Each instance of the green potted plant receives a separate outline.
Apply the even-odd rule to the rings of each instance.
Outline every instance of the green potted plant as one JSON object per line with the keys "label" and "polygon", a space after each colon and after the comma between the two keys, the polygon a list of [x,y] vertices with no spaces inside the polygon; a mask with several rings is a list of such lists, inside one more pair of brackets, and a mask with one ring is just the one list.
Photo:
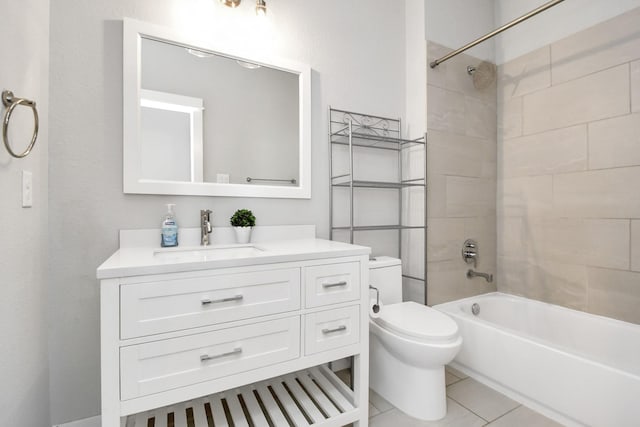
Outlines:
{"label": "green potted plant", "polygon": [[233,215],[230,219],[230,223],[234,228],[236,235],[236,239],[238,243],[245,244],[250,241],[252,228],[255,227],[256,219],[251,210],[245,209],[238,209]]}

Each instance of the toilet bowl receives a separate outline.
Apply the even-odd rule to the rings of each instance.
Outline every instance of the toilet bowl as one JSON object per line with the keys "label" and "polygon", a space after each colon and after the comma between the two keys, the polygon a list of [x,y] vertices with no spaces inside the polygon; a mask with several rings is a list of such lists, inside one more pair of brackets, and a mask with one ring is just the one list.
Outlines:
{"label": "toilet bowl", "polygon": [[446,395],[444,366],[454,358],[460,349],[462,342],[456,322],[445,314],[429,307],[413,302],[402,302],[401,264],[400,260],[388,257],[379,257],[370,262],[370,284],[379,289],[381,300],[384,304],[378,314],[370,318],[370,387],[394,406],[412,417],[424,420],[435,420],[443,418],[446,414]]}

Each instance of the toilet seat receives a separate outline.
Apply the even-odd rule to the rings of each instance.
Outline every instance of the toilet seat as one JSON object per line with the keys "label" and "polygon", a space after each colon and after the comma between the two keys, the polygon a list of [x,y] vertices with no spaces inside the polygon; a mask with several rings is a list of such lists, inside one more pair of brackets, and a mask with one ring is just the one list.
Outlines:
{"label": "toilet seat", "polygon": [[443,313],[430,307],[413,302],[403,302],[384,306],[379,317],[372,319],[381,327],[406,337],[423,342],[442,343],[454,341],[458,336],[458,327],[455,321]]}

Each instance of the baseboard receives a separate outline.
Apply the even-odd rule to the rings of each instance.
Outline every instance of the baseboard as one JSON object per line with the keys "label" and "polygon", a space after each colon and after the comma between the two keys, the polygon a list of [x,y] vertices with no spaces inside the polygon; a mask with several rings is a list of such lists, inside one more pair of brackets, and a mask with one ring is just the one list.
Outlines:
{"label": "baseboard", "polygon": [[95,416],[93,417],[87,418],[63,424],[54,425],[53,427],[101,427],[101,416]]}

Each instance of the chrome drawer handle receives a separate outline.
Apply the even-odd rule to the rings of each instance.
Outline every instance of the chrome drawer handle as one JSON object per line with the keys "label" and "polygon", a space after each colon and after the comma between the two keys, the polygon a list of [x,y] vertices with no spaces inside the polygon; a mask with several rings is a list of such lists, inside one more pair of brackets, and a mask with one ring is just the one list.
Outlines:
{"label": "chrome drawer handle", "polygon": [[240,301],[243,299],[243,295],[236,295],[236,296],[219,299],[214,300],[208,299],[204,299],[200,301],[203,306],[206,305],[217,303],[229,302],[234,301]]}
{"label": "chrome drawer handle", "polygon": [[331,288],[335,287],[346,286],[348,282],[344,281],[339,281],[341,282],[329,283],[324,283],[321,285],[325,288]]}
{"label": "chrome drawer handle", "polygon": [[232,350],[232,351],[215,355],[201,355],[200,357],[200,361],[203,362],[224,357],[238,354],[242,353],[242,349],[241,347],[237,347]]}
{"label": "chrome drawer handle", "polygon": [[327,329],[329,328],[322,329],[322,333],[325,334],[329,334],[342,331],[344,331],[348,328],[344,325],[342,325],[332,329]]}

